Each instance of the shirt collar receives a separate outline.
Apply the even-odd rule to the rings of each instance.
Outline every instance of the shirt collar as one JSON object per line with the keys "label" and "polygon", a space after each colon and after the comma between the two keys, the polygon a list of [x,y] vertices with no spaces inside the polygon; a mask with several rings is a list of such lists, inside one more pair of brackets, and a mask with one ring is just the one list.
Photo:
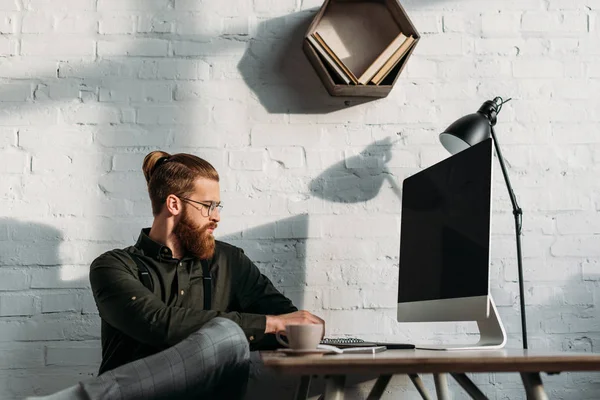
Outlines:
{"label": "shirt collar", "polygon": [[169,260],[173,259],[173,255],[172,250],[168,247],[149,238],[150,228],[145,228],[141,230],[141,231],[135,246],[142,251],[144,255],[161,260]]}

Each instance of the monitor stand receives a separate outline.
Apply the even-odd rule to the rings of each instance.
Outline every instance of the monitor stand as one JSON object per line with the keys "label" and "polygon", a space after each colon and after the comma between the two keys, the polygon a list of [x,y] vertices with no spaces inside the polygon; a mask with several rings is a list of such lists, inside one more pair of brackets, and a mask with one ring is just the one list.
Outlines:
{"label": "monitor stand", "polygon": [[475,344],[427,345],[417,345],[416,349],[437,350],[476,350],[499,349],[503,348],[507,340],[505,330],[491,295],[488,295],[490,310],[489,316],[476,321],[480,332],[480,340]]}

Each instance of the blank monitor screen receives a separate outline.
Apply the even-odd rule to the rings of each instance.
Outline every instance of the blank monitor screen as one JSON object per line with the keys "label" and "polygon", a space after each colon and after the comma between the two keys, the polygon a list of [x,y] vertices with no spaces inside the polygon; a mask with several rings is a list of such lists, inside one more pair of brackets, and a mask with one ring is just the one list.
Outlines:
{"label": "blank monitor screen", "polygon": [[488,139],[403,180],[398,303],[480,296],[488,295],[489,256],[491,217],[492,140]]}

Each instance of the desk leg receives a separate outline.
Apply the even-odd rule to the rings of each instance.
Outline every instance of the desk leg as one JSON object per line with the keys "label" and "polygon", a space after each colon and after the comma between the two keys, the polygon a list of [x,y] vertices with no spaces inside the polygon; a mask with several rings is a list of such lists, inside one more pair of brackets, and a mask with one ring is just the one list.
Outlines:
{"label": "desk leg", "polygon": [[332,376],[326,376],[326,385],[325,389],[324,400],[344,400],[344,388],[346,376],[342,375],[334,375]]}
{"label": "desk leg", "polygon": [[548,400],[548,396],[546,394],[544,390],[542,381],[539,373],[521,373],[521,375],[525,388],[528,400]]}
{"label": "desk leg", "polygon": [[450,400],[447,382],[447,377],[445,373],[434,374],[434,381],[438,400]]}
{"label": "desk leg", "polygon": [[466,374],[462,373],[453,373],[452,376],[469,395],[470,395],[472,399],[477,400],[489,400],[481,391],[469,378]]}
{"label": "desk leg", "polygon": [[297,400],[306,400],[308,397],[309,389],[310,385],[311,377],[310,375],[306,375],[301,377],[297,387],[296,392],[294,398]]}
{"label": "desk leg", "polygon": [[384,392],[392,377],[392,375],[381,375],[377,380],[367,398],[367,400],[380,400]]}
{"label": "desk leg", "polygon": [[418,374],[408,374],[411,380],[416,388],[423,399],[424,400],[431,400],[431,398],[421,379]]}

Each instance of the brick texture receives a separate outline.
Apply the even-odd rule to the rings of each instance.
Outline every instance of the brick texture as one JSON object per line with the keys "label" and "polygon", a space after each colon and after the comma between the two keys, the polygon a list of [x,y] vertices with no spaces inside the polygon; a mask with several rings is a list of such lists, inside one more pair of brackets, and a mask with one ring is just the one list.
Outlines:
{"label": "brick texture", "polygon": [[[105,250],[132,245],[141,227],[151,224],[151,211],[140,166],[145,154],[153,149],[192,152],[214,163],[220,174],[224,209],[218,237],[244,248],[265,274],[298,305],[327,319],[328,336],[344,334],[391,341],[458,341],[476,330],[473,324],[402,324],[395,317],[402,179],[447,157],[436,135],[458,117],[476,111],[482,102],[495,96],[513,97],[498,117],[497,131],[515,191],[525,213],[523,224],[524,268],[531,348],[600,352],[600,179],[600,2],[596,0],[491,0],[401,1],[423,37],[394,89],[386,99],[368,102],[329,97],[299,48],[302,33],[321,1],[269,0],[241,1],[151,0],[0,0],[0,329],[0,399],[9,400],[53,392],[96,373],[100,357],[100,320],[87,282],[89,263]],[[498,167],[495,181],[491,287],[509,336],[508,347],[520,348],[520,319],[513,224],[508,197]],[[598,378],[584,372],[544,378],[552,398],[591,399],[598,390]],[[474,377],[489,398],[525,399],[518,375],[493,374]],[[395,378],[384,398],[417,394],[407,379]],[[454,383],[450,388],[455,400],[467,397]],[[355,385],[349,391],[366,393],[367,386]]]}

